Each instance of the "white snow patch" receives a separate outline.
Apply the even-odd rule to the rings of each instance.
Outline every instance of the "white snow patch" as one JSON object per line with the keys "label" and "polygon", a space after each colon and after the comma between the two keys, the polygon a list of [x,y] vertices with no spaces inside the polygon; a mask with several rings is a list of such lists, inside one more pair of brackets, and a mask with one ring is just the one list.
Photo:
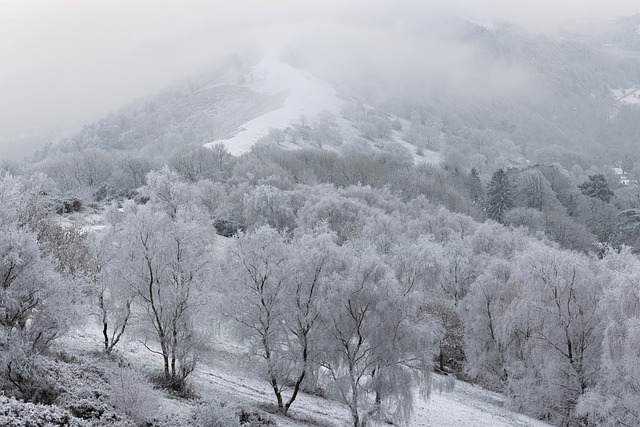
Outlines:
{"label": "white snow patch", "polygon": [[640,26],[639,24],[636,28],[636,31],[639,35],[640,33]]}
{"label": "white snow patch", "polygon": [[612,93],[616,101],[621,104],[640,104],[640,86],[636,86],[631,88],[625,89],[613,89]]}
{"label": "white snow patch", "polygon": [[103,212],[92,209],[88,209],[83,212],[78,212],[56,216],[57,223],[65,228],[69,228],[78,227],[84,231],[100,231],[107,227]]}
{"label": "white snow patch", "polygon": [[254,66],[249,76],[246,86],[250,89],[260,93],[275,94],[286,93],[286,97],[280,108],[253,119],[241,126],[231,138],[214,141],[204,145],[209,147],[219,142],[223,142],[231,154],[238,155],[248,152],[255,143],[262,137],[267,135],[270,129],[283,129],[288,127],[302,116],[312,119],[320,113],[326,111],[336,115],[340,113],[342,106],[342,102],[338,97],[334,88],[326,82],[313,76],[306,72],[284,63],[273,57],[268,57]]}
{"label": "white snow patch", "polygon": [[541,427],[548,426],[548,424],[508,410],[504,408],[504,398],[500,395],[467,383],[456,381],[454,391],[439,393],[434,391],[429,400],[416,400],[415,414],[410,424],[412,426],[447,427],[462,426],[485,427],[497,427],[520,426]]}

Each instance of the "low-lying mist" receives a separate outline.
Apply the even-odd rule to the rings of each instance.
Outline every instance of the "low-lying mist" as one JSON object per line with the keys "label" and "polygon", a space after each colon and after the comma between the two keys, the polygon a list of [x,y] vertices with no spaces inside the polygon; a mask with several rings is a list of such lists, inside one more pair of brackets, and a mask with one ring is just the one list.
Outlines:
{"label": "low-lying mist", "polygon": [[509,20],[529,31],[547,31],[565,19],[636,13],[639,7],[632,1],[607,2],[566,0],[560,3],[526,1],[517,3],[501,0],[477,2],[462,0],[444,4],[435,1],[323,2],[313,5],[285,0],[259,2],[246,0],[233,2],[191,0],[175,3],[145,1],[96,3],[68,0],[53,3],[40,0],[8,1],[0,1],[0,55],[3,59],[0,76],[0,136],[45,133],[52,129],[76,128],[95,120],[135,98],[149,95],[182,78],[214,67],[218,60],[233,54],[257,56],[274,49],[294,54],[299,64],[328,79],[345,91],[356,90],[376,100],[410,95],[414,97],[451,95],[485,99],[528,96],[539,91],[538,84],[527,68],[492,58],[464,38],[465,20],[486,22],[488,32],[493,24]]}

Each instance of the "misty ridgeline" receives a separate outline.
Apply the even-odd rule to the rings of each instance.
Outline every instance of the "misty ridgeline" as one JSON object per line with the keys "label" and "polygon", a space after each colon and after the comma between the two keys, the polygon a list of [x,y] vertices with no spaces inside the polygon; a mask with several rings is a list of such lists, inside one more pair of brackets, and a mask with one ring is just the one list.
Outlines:
{"label": "misty ridgeline", "polygon": [[0,171],[0,425],[107,426],[427,425],[476,425],[477,419],[435,420],[421,399],[470,383],[492,391],[492,411],[516,411],[532,418],[506,414],[499,425],[640,426],[640,145],[640,17],[614,20],[591,31],[567,30],[554,37],[526,31],[512,24],[485,25],[462,20],[441,43],[424,42],[432,51],[412,51],[388,46],[372,49],[353,60],[336,54],[325,62],[312,49],[286,48],[268,55],[234,55],[213,68],[125,106],[62,140],[51,141],[24,161],[3,160]]}

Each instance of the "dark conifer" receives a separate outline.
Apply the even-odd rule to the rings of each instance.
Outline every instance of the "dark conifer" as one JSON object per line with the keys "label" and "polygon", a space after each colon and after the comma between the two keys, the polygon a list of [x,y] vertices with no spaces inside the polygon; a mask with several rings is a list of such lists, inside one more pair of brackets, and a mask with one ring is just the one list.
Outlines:
{"label": "dark conifer", "polygon": [[487,214],[489,218],[502,223],[504,213],[509,210],[514,206],[513,193],[508,176],[503,169],[498,169],[492,176],[491,181],[488,186],[487,197]]}

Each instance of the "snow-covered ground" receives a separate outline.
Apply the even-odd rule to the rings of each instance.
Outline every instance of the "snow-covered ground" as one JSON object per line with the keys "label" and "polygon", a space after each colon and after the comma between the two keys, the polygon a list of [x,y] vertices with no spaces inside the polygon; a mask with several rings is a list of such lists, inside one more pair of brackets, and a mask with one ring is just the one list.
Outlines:
{"label": "snow-covered ground", "polygon": [[[457,380],[453,391],[442,391],[434,390],[428,399],[417,398],[415,413],[409,425],[413,427],[454,427],[472,426],[477,427],[543,427],[547,424],[503,408],[503,396]],[[242,407],[248,409],[272,405],[274,400],[268,383],[243,362],[243,348],[235,344],[233,338],[224,333],[204,355],[193,377],[193,384],[202,401],[211,404],[225,403],[227,407]],[[302,393],[291,408],[290,417],[272,416],[280,426],[295,427],[312,425],[321,426],[349,426],[349,411],[345,406],[336,401]],[[130,334],[128,338],[119,344],[119,350],[134,367],[150,370],[160,370],[160,357],[151,353]],[[79,329],[70,337],[64,339],[62,344],[67,351],[99,351],[101,343],[100,329],[97,324]],[[195,408],[196,402],[165,398],[159,415],[182,413],[187,414]],[[436,375],[433,382],[443,381]]]}
{"label": "snow-covered ground", "polygon": [[618,103],[623,104],[640,104],[640,87],[634,87],[627,89],[613,89],[612,92],[615,99]]}
{"label": "snow-covered ground", "polygon": [[62,226],[67,228],[78,227],[85,231],[93,230],[98,231],[104,229],[106,226],[103,212],[90,208],[85,208],[84,212],[79,212],[68,214],[60,215],[56,217],[59,224]]}
{"label": "snow-covered ground", "polygon": [[253,145],[262,137],[266,136],[270,129],[285,129],[303,116],[310,120],[316,117],[321,113],[326,111],[336,115],[340,113],[343,102],[337,95],[335,90],[330,84],[311,75],[302,70],[293,67],[278,60],[275,56],[265,58],[253,68],[247,79],[246,87],[258,93],[276,94],[285,93],[286,97],[279,108],[251,120],[240,127],[234,135],[227,139],[217,140],[205,145],[210,146],[219,142],[224,143],[231,154],[238,155],[248,152]]}

